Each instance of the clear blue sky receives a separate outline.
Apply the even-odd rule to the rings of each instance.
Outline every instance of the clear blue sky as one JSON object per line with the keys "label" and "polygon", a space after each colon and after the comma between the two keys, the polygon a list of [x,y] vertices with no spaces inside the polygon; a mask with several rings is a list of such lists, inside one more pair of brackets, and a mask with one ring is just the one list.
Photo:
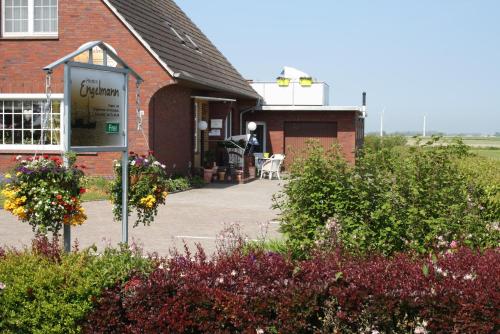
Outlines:
{"label": "clear blue sky", "polygon": [[242,74],[246,78],[258,80],[275,79],[283,65],[296,67],[321,80],[328,82],[331,88],[330,100],[336,105],[359,105],[362,91],[367,90],[369,114],[367,131],[376,131],[379,127],[380,112],[385,105],[385,130],[392,131],[421,130],[423,115],[427,114],[429,130],[449,132],[478,132],[487,133],[500,132],[500,0],[255,0],[175,0]]}

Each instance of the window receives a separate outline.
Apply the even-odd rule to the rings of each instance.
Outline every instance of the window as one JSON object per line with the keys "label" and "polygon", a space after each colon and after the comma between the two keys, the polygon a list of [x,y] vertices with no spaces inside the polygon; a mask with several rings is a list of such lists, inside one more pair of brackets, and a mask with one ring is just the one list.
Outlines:
{"label": "window", "polygon": [[175,35],[177,36],[181,43],[185,45],[186,43],[186,41],[184,39],[177,31],[174,27],[170,25],[170,28]]}
{"label": "window", "polygon": [[7,37],[43,36],[44,37],[57,36],[58,30],[58,0],[2,0],[2,36]]}
{"label": "window", "polygon": [[62,96],[58,96],[52,100],[51,107],[46,117],[43,111],[46,101],[43,94],[35,94],[37,95],[22,97],[16,96],[11,98],[0,95],[0,143],[3,149],[35,149],[41,147],[52,149],[60,149],[61,135]]}
{"label": "window", "polygon": [[201,52],[200,49],[200,48],[188,34],[185,34],[186,38],[189,40],[193,47],[196,51]]}

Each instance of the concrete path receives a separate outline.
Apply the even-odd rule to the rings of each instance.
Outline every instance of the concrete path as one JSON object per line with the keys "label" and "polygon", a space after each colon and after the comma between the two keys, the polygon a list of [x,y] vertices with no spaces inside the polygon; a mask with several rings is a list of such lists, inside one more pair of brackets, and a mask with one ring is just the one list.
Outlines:
{"label": "concrete path", "polygon": [[[269,238],[279,238],[278,225],[275,221],[278,212],[271,210],[271,201],[272,195],[280,190],[282,185],[280,181],[258,180],[247,184],[238,185],[212,184],[204,188],[169,195],[165,206],[160,207],[158,215],[154,223],[148,227],[140,226],[132,229],[134,216],[130,220],[130,242],[134,241],[148,252],[157,252],[161,255],[168,255],[170,248],[183,249],[184,242],[191,248],[197,243],[201,244],[209,255],[215,251],[216,238],[227,224],[235,223],[239,225],[244,235],[251,239],[257,239],[265,235]],[[112,205],[107,201],[84,203],[88,218],[87,222],[83,225],[72,229],[72,241],[77,239],[81,249],[95,244],[101,249],[109,244],[115,245],[121,241],[121,223],[113,222],[112,215]],[[8,212],[0,209],[0,245],[19,247],[30,244],[33,234],[30,226],[19,222]]]}

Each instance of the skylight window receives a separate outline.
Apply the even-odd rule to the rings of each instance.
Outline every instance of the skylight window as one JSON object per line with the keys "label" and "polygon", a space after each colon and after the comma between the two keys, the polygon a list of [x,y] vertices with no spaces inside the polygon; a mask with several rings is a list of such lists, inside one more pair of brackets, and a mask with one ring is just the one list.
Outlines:
{"label": "skylight window", "polygon": [[171,24],[170,27],[170,28],[172,31],[179,39],[182,44],[186,44],[186,41],[185,40],[177,31]]}
{"label": "skylight window", "polygon": [[186,37],[190,42],[193,46],[196,51],[200,51],[200,48],[188,34],[185,34]]}

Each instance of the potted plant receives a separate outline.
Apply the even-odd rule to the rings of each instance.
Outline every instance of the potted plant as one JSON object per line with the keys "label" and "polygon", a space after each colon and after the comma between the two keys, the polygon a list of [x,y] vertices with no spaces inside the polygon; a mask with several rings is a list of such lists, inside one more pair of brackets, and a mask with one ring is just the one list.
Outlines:
{"label": "potted plant", "polygon": [[235,181],[239,183],[242,182],[243,174],[243,170],[241,169],[237,169],[235,172]]}
{"label": "potted plant", "polygon": [[277,78],[277,82],[280,87],[288,87],[290,82],[290,78],[288,78],[280,76],[280,77]]}
{"label": "potted plant", "polygon": [[226,169],[223,167],[219,167],[218,171],[218,175],[219,181],[223,182],[225,179]]}
{"label": "potted plant", "polygon": [[215,161],[215,157],[213,152],[209,151],[206,151],[204,155],[204,159],[203,163],[204,167],[204,181],[207,183],[211,183],[214,172],[213,166]]}

